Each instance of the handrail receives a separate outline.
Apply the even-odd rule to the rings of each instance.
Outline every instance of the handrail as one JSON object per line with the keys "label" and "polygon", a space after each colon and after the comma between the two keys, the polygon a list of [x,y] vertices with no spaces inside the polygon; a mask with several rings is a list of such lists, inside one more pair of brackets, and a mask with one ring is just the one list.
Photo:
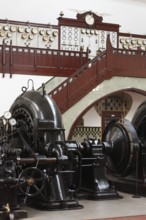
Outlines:
{"label": "handrail", "polygon": [[105,51],[103,52],[102,53],[91,60],[89,61],[80,68],[77,70],[69,77],[63,82],[49,93],[50,96],[53,96],[51,95],[58,93],[56,92],[60,91],[61,86],[62,88],[68,85],[68,83],[74,82],[72,81],[77,78],[80,73],[84,70],[91,67],[93,63],[97,62],[95,61],[102,59],[105,55],[106,57],[106,51]]}
{"label": "handrail", "polygon": [[8,45],[4,43],[0,46],[0,58],[2,61],[0,64],[0,72],[3,73],[3,77],[6,73],[10,73],[10,75],[15,74],[27,74],[55,76],[63,76],[67,77],[71,75],[74,71],[81,67],[82,65],[88,61],[88,54],[87,52],[79,51],[72,51],[52,49],[38,48],[31,47],[13,46],[12,44]]}
{"label": "handrail", "polygon": [[62,113],[66,111],[68,109],[87,94],[96,86],[98,82],[103,80],[102,77],[106,72],[106,57],[107,55],[106,50],[99,55],[92,60],[91,60],[76,71],[68,78],[64,81],[58,86],[49,93],[49,94],[54,100],[57,104],[59,108]]}
{"label": "handrail", "polygon": [[[44,86],[46,85],[55,79],[55,77],[51,77],[51,78],[44,83],[43,82]],[[41,86],[36,89],[39,90],[43,87]]]}
{"label": "handrail", "polygon": [[119,55],[117,54],[122,55],[131,55],[135,56],[138,55],[142,55],[140,56],[146,55],[146,51],[138,50],[132,50],[128,49],[130,50],[126,49],[113,48],[113,54],[115,54]]}

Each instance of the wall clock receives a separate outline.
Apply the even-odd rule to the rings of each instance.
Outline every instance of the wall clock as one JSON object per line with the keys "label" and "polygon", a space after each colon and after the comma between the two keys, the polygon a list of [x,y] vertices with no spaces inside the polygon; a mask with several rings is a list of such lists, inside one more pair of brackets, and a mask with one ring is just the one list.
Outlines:
{"label": "wall clock", "polygon": [[85,22],[89,25],[93,25],[95,20],[94,19],[93,15],[91,14],[87,14],[85,17]]}

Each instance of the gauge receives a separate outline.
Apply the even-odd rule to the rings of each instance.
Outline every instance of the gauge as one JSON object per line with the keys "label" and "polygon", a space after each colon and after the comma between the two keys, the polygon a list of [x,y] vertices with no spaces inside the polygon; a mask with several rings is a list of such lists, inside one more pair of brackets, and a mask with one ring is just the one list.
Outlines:
{"label": "gauge", "polygon": [[90,32],[89,28],[88,30],[87,28],[86,33],[89,34]]}
{"label": "gauge", "polygon": [[53,34],[56,38],[58,34],[58,32],[56,31],[54,31]]}
{"label": "gauge", "polygon": [[98,30],[95,30],[95,35],[98,35]]}
{"label": "gauge", "polygon": [[128,37],[126,40],[126,43],[130,43],[130,39]]}
{"label": "gauge", "polygon": [[11,116],[11,112],[7,111],[4,113],[5,120],[6,119],[10,119],[12,115]]}
{"label": "gauge", "polygon": [[27,39],[28,35],[25,33],[23,33],[21,37],[23,38],[21,39]]}
{"label": "gauge", "polygon": [[0,31],[0,35],[1,37],[5,37],[5,32],[4,31]]}
{"label": "gauge", "polygon": [[93,29],[89,32],[92,34],[94,34],[94,30]]}
{"label": "gauge", "polygon": [[132,44],[136,44],[136,39],[132,39],[131,42]]}
{"label": "gauge", "polygon": [[12,118],[9,120],[9,122],[12,126],[16,125],[16,119]]}
{"label": "gauge", "polygon": [[131,50],[134,48],[132,47],[134,46],[130,45],[127,47]]}
{"label": "gauge", "polygon": [[20,27],[22,26],[18,27],[18,31],[21,33],[24,32],[24,27]]}
{"label": "gauge", "polygon": [[25,32],[28,33],[30,33],[30,28],[28,26],[26,29],[25,27]]}
{"label": "gauge", "polygon": [[6,31],[10,30],[9,29],[9,27],[10,26],[7,25],[3,26],[3,29]]}
{"label": "gauge", "polygon": [[142,40],[140,39],[138,39],[137,42],[140,46],[142,44]]}
{"label": "gauge", "polygon": [[10,29],[12,32],[16,32],[16,26],[11,26]]}
{"label": "gauge", "polygon": [[12,37],[12,33],[10,32],[8,32],[7,35],[8,38],[11,38]]}
{"label": "gauge", "polygon": [[52,42],[54,41],[54,39],[51,35],[51,37],[49,37],[49,41]]}
{"label": "gauge", "polygon": [[145,51],[145,46],[143,45],[139,48],[144,51]]}
{"label": "gauge", "polygon": [[81,29],[81,33],[84,34],[85,34],[86,30],[85,29]]}
{"label": "gauge", "polygon": [[49,35],[53,34],[52,33],[52,31],[50,30],[46,30],[46,34]]}
{"label": "gauge", "polygon": [[42,35],[46,32],[43,30],[41,30],[39,31],[40,35]]}
{"label": "gauge", "polygon": [[122,44],[125,43],[125,39],[123,38],[121,38],[120,41]]}
{"label": "gauge", "polygon": [[48,36],[43,36],[43,40],[46,41],[48,41]]}
{"label": "gauge", "polygon": [[123,47],[124,49],[128,49],[128,44],[124,44]]}
{"label": "gauge", "polygon": [[37,28],[32,28],[32,32],[33,34],[37,34],[38,32]]}
{"label": "gauge", "polygon": [[31,34],[29,34],[28,37],[31,41],[33,39],[33,35]]}

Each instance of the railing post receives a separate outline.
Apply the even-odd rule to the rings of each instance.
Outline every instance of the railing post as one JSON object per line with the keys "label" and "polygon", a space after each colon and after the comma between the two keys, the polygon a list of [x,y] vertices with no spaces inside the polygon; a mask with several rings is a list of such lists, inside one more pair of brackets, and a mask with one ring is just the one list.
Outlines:
{"label": "railing post", "polygon": [[13,52],[12,45],[12,39],[10,42],[10,78],[12,78],[12,72],[13,58],[12,57],[13,55],[12,50]]}
{"label": "railing post", "polygon": [[3,76],[2,74],[3,78],[5,75],[5,68],[4,68],[6,63],[6,59],[5,54],[6,50],[5,52],[5,42],[3,39],[2,52],[2,72]]}
{"label": "railing post", "polygon": [[99,76],[100,70],[99,65],[99,61],[100,60],[96,59],[96,80],[98,85],[99,80]]}
{"label": "railing post", "polygon": [[61,67],[61,61],[60,63],[61,55],[61,51],[57,51],[57,67],[58,73]]}
{"label": "railing post", "polygon": [[82,59],[83,53],[83,49],[84,48],[80,47],[80,66],[81,68],[83,64]]}
{"label": "railing post", "polygon": [[106,61],[107,67],[107,76],[105,77],[110,78],[111,78],[112,74],[113,62],[113,50],[110,39],[110,35],[108,33],[107,38],[107,63]]}
{"label": "railing post", "polygon": [[34,69],[36,69],[37,65],[37,49],[35,47],[34,52]]}
{"label": "railing post", "polygon": [[69,97],[70,99],[69,92],[69,81],[67,81],[67,92],[66,96],[67,94],[66,101],[67,101],[66,106],[68,110],[69,107]]}

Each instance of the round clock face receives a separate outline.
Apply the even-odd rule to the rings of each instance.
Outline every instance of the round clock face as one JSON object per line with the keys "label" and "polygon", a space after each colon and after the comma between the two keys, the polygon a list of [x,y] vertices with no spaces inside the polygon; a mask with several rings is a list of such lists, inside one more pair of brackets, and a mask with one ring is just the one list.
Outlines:
{"label": "round clock face", "polygon": [[85,18],[86,23],[89,25],[93,25],[94,23],[94,18],[92,14],[87,14]]}

